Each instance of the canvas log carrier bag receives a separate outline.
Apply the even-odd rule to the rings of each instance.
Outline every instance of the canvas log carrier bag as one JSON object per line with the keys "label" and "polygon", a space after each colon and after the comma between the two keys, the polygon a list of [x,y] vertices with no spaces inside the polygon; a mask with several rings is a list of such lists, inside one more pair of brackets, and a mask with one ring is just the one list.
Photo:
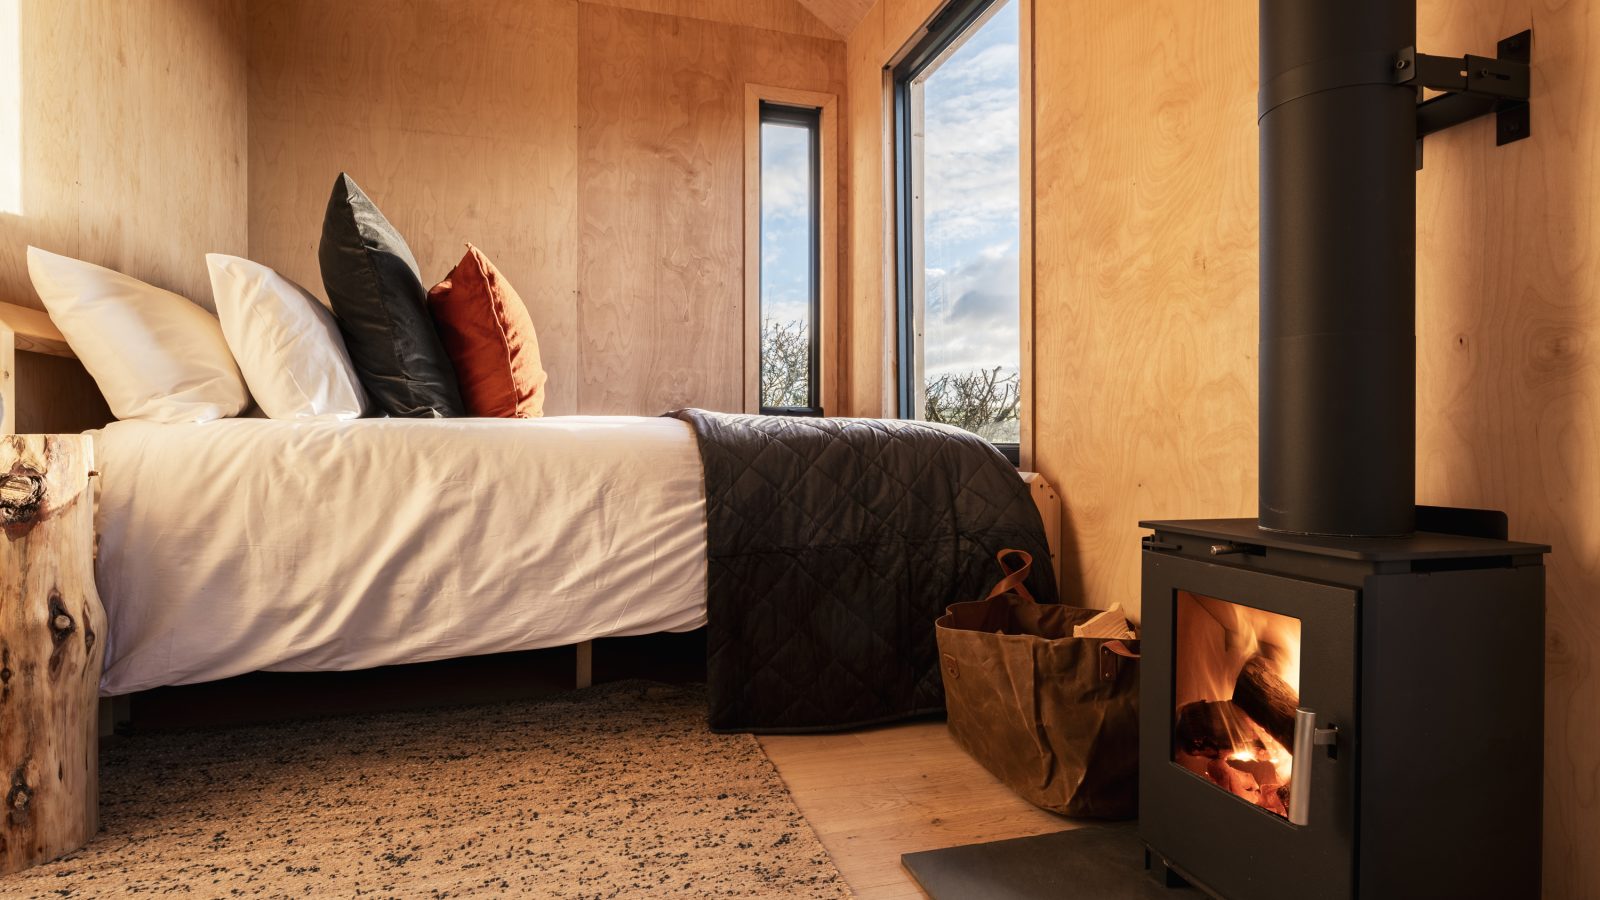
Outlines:
{"label": "canvas log carrier bag", "polygon": [[936,623],[950,729],[962,748],[1014,791],[1042,808],[1070,816],[1131,819],[1137,812],[1138,641],[1073,637],[1073,629],[1101,611],[1034,601],[1023,583],[1031,566],[1031,555],[1010,549],[997,555],[1005,575],[985,600],[953,604]]}

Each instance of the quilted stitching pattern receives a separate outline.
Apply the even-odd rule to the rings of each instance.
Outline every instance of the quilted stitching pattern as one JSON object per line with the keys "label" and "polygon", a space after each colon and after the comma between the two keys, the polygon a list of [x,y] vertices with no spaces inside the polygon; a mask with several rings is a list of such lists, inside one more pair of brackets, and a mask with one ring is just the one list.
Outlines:
{"label": "quilted stitching pattern", "polygon": [[993,555],[1006,547],[1025,549],[1037,560],[1028,586],[1041,603],[1058,600],[1041,521],[1027,489],[1010,463],[986,442],[957,428],[896,420],[818,419],[737,415],[686,409],[669,414],[694,426],[705,472],[708,546],[708,670],[711,727],[720,731],[806,731],[850,728],[943,709],[934,622],[951,603],[981,598],[1001,575]]}

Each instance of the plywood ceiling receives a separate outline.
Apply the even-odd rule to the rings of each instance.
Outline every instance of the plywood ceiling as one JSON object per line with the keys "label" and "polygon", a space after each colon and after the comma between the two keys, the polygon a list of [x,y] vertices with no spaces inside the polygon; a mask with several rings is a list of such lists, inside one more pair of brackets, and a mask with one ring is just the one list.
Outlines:
{"label": "plywood ceiling", "polygon": [[873,4],[874,0],[798,0],[813,14],[842,38],[847,38],[863,19]]}

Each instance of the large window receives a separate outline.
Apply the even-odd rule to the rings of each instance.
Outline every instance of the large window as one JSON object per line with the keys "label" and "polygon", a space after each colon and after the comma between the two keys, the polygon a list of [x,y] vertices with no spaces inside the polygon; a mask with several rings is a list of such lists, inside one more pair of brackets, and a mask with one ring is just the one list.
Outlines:
{"label": "large window", "polygon": [[953,0],[895,68],[897,236],[900,415],[957,425],[1000,445],[1015,461],[1021,430],[1022,349],[1021,338],[1021,41],[1018,0]]}
{"label": "large window", "polygon": [[820,202],[820,110],[762,102],[760,110],[759,149],[759,370],[760,410],[766,414],[821,415],[819,329],[821,307]]}

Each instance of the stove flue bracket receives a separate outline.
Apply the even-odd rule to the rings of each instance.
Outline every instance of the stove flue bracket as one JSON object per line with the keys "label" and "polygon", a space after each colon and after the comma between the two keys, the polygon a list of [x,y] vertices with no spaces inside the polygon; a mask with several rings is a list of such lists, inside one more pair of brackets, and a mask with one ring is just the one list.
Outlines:
{"label": "stove flue bracket", "polygon": [[[1407,47],[1398,54],[1395,64],[1395,84],[1414,84],[1420,93],[1417,116],[1417,169],[1423,168],[1423,137],[1494,112],[1497,118],[1496,145],[1504,145],[1530,136],[1529,96],[1530,88],[1531,30],[1526,30],[1498,42],[1496,58],[1467,55],[1457,58],[1417,53],[1414,47]],[[1445,92],[1426,100],[1420,100],[1423,88]]]}

